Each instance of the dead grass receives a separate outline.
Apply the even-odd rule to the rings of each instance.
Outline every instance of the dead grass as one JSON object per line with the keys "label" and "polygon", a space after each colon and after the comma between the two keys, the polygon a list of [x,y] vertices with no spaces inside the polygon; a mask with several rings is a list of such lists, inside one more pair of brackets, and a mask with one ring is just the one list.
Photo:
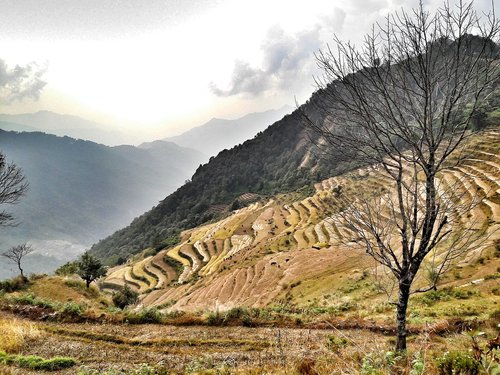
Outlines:
{"label": "dead grass", "polygon": [[0,318],[0,351],[3,351],[7,353],[16,353],[20,351],[23,346],[28,340],[36,338],[40,336],[40,332],[33,323],[28,322],[13,318]]}

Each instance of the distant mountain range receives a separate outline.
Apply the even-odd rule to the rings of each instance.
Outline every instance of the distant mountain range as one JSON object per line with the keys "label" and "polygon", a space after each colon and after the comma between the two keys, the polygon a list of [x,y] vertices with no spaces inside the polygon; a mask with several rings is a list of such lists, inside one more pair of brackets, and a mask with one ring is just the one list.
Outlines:
{"label": "distant mountain range", "polygon": [[116,145],[133,143],[134,139],[133,137],[115,130],[103,130],[110,127],[75,116],[60,114],[48,111],[40,111],[33,113],[17,114],[13,115],[7,114],[0,114],[0,129],[8,131],[17,131],[19,132],[26,131],[30,132],[35,131],[39,131],[60,136],[68,136],[74,138],[87,140],[108,145]]}
{"label": "distant mountain range", "polygon": [[[22,168],[30,187],[27,194],[17,206],[1,208],[12,209],[21,225],[14,228],[0,228],[0,251],[20,242],[32,241],[40,254],[51,255],[59,259],[36,260],[37,272],[45,271],[98,240],[129,223],[134,217],[149,209],[191,177],[195,169],[206,156],[192,149],[181,147],[171,142],[159,141],[139,147],[129,146],[110,147],[90,142],[36,132],[26,133],[0,131],[0,151],[6,154],[8,160],[13,161]],[[5,277],[10,266],[6,266],[4,260],[0,260],[0,278]]]}
{"label": "distant mountain range", "polygon": [[166,138],[164,140],[173,142],[181,146],[193,148],[209,156],[214,156],[224,149],[229,149],[253,137],[284,116],[292,112],[293,108],[289,106],[285,106],[279,109],[262,112],[251,113],[237,119],[231,120],[214,118],[202,125],[191,129],[185,132],[180,135]]}

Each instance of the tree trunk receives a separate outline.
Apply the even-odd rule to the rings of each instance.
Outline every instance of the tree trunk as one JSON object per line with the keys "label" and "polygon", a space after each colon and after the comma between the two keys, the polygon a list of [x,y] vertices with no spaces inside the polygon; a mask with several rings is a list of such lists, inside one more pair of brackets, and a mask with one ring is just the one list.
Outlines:
{"label": "tree trunk", "polygon": [[90,279],[88,279],[84,280],[86,281],[86,288],[89,289],[91,281]]}
{"label": "tree trunk", "polygon": [[407,347],[406,344],[407,332],[406,328],[407,310],[410,293],[410,287],[411,283],[405,283],[404,281],[399,283],[399,292],[397,308],[397,332],[396,351],[400,352],[405,351]]}
{"label": "tree trunk", "polygon": [[18,267],[20,271],[20,273],[22,280],[25,280],[25,276],[24,275],[22,267],[21,269],[21,265],[22,264],[18,263]]}

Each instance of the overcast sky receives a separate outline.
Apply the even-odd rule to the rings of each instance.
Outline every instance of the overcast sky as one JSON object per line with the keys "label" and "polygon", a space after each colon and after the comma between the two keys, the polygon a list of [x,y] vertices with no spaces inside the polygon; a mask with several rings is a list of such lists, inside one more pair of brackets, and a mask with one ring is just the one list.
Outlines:
{"label": "overcast sky", "polygon": [[[99,122],[116,126],[150,139],[176,134],[189,127],[201,124],[213,117],[236,118],[248,113],[294,104],[294,96],[301,102],[306,100],[314,89],[312,76],[315,72],[313,53],[324,46],[334,32],[346,40],[359,41],[363,34],[369,31],[372,23],[394,10],[414,7],[418,0],[310,0],[304,1],[270,0],[0,0],[0,113],[17,113],[47,110],[80,116]],[[2,84],[8,81],[11,85],[19,84],[15,94],[2,95]],[[487,10],[492,1],[478,0],[475,7],[480,10]],[[423,1],[427,8],[435,8],[442,1]]]}

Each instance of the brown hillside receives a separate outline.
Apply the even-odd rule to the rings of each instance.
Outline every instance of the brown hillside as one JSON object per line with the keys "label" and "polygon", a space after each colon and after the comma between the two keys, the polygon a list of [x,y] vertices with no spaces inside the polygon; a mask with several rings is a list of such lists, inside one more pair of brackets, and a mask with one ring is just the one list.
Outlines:
{"label": "brown hillside", "polygon": [[[173,310],[226,310],[236,306],[264,307],[285,299],[302,306],[317,298],[331,294],[341,286],[345,288],[351,281],[363,279],[363,271],[373,269],[373,262],[361,251],[352,249],[348,242],[356,242],[340,216],[332,198],[341,188],[363,196],[388,185],[383,173],[375,167],[368,167],[348,174],[328,179],[316,184],[316,194],[299,200],[292,195],[279,196],[269,201],[259,201],[237,211],[223,220],[187,231],[182,234],[182,242],[175,247],[164,249],[154,256],[143,256],[140,260],[112,269],[100,286],[106,290],[112,290],[126,284],[141,293],[141,303],[145,306],[156,306]],[[483,242],[457,261],[456,266],[463,268],[472,266],[498,246],[500,213],[499,165],[500,131],[493,130],[470,137],[465,153],[455,155],[455,159],[439,177],[439,187],[452,192],[450,198],[468,202],[478,196],[485,198],[483,203],[475,206],[466,217],[459,217],[462,223],[474,221],[474,229],[483,234]],[[445,279],[445,283],[461,285],[479,276],[473,266],[465,279],[455,280]],[[493,272],[500,264],[499,257],[493,257],[484,269]],[[381,205],[379,214],[383,218],[389,208]],[[459,224],[453,230],[460,234],[461,228]]]}

